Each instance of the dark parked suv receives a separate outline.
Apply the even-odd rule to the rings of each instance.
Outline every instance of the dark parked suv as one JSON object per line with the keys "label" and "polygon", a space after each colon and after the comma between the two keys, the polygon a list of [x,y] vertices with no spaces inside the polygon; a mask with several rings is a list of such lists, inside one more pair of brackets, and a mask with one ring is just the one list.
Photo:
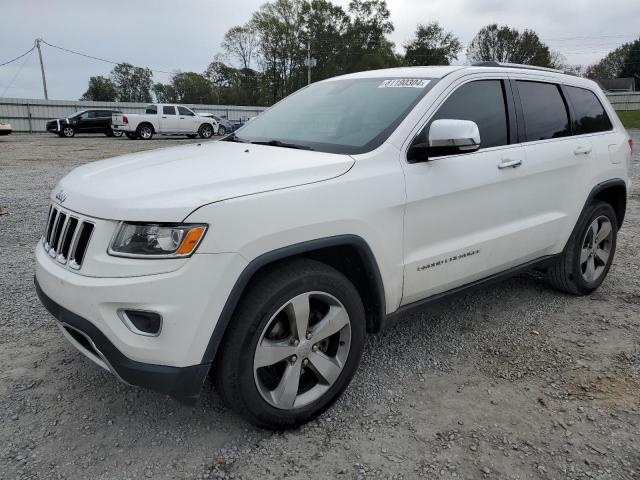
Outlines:
{"label": "dark parked suv", "polygon": [[103,133],[109,136],[114,136],[118,137],[122,136],[122,132],[112,130],[111,125],[111,117],[113,113],[121,113],[121,111],[105,109],[96,109],[94,110],[84,110],[77,112],[70,117],[52,120],[48,121],[46,125],[47,131],[57,134],[62,137],[72,138],[77,133]]}

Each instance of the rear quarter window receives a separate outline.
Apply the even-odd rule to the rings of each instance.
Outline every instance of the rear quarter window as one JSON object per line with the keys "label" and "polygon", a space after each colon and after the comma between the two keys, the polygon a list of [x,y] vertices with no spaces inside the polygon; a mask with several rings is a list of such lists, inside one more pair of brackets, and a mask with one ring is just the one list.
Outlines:
{"label": "rear quarter window", "polygon": [[565,137],[571,134],[567,109],[558,84],[518,80],[517,85],[523,112],[527,141],[534,141]]}
{"label": "rear quarter window", "polygon": [[574,134],[579,135],[607,131],[613,129],[612,124],[601,103],[595,94],[591,91],[586,89],[575,87],[565,86],[568,98],[572,106],[574,114],[573,124]]}

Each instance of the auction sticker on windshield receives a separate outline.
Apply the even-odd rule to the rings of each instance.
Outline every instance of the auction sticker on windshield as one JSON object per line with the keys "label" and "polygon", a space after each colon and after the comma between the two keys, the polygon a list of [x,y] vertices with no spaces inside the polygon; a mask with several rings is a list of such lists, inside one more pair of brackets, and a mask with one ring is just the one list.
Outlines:
{"label": "auction sticker on windshield", "polygon": [[386,80],[377,88],[425,88],[430,82],[430,80],[424,79],[389,79],[391,80]]}

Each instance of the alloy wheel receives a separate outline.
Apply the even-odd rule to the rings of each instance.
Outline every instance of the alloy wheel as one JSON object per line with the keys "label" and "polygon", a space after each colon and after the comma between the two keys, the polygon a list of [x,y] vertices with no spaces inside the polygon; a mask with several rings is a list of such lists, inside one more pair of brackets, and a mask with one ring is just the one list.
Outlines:
{"label": "alloy wheel", "polygon": [[287,410],[301,407],[316,401],[326,393],[340,376],[348,357],[351,344],[351,323],[346,309],[337,298],[327,293],[318,291],[304,293],[293,298],[280,307],[267,323],[256,346],[253,363],[255,384],[262,398],[274,407]]}
{"label": "alloy wheel", "polygon": [[586,281],[592,283],[599,279],[606,268],[611,254],[613,230],[610,220],[605,216],[599,216],[591,223],[586,232],[582,243],[582,247],[580,253],[580,270],[583,277]]}
{"label": "alloy wheel", "polygon": [[73,137],[74,135],[74,131],[72,127],[66,127],[63,129],[63,133],[65,137]]}
{"label": "alloy wheel", "polygon": [[145,140],[150,139],[153,133],[150,127],[146,126],[144,126],[140,128],[140,137]]}

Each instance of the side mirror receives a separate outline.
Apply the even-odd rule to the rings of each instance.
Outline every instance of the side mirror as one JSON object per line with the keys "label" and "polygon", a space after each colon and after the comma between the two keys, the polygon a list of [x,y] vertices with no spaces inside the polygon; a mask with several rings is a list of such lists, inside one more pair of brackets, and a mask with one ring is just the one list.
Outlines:
{"label": "side mirror", "polygon": [[466,120],[446,119],[440,119],[433,122],[430,127],[428,141],[428,150],[429,156],[448,155],[456,154],[475,151],[480,148],[481,142],[479,128],[475,122]]}
{"label": "side mirror", "polygon": [[[472,152],[478,150],[481,145],[481,140],[479,130],[477,124],[472,121],[452,119],[441,119],[432,122],[427,133],[423,130],[420,136],[415,140],[408,153],[408,161],[411,163],[424,162],[434,157]],[[424,137],[428,134],[428,138]]]}

